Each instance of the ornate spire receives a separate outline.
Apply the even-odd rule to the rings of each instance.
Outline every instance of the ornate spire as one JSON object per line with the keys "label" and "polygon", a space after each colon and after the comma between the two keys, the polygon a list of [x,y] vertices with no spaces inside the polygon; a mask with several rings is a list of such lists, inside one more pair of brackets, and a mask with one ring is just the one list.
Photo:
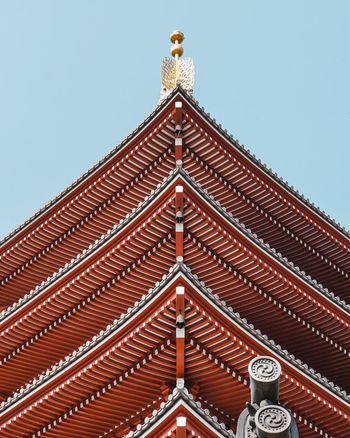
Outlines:
{"label": "ornate spire", "polygon": [[161,92],[160,101],[162,101],[172,90],[178,83],[186,90],[191,93],[193,92],[194,78],[194,64],[192,58],[186,58],[180,59],[183,53],[183,48],[181,44],[184,39],[184,34],[176,29],[170,36],[170,41],[173,43],[170,50],[171,54],[174,59],[166,57],[162,61],[161,84]]}

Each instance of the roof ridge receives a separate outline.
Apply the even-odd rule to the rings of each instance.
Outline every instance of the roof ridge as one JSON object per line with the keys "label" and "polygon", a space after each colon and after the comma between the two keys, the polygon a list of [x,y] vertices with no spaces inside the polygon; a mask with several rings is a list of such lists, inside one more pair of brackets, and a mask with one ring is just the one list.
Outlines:
{"label": "roof ridge", "polygon": [[180,268],[182,272],[187,271],[188,278],[208,297],[209,297],[227,314],[237,323],[250,333],[254,338],[258,338],[261,342],[271,349],[285,360],[290,363],[290,362],[301,371],[306,374],[314,380],[334,393],[345,401],[350,404],[350,397],[345,390],[342,389],[327,378],[322,376],[320,373],[315,373],[315,370],[301,360],[296,358],[294,354],[290,354],[288,350],[284,349],[272,339],[270,339],[266,334],[262,334],[260,329],[256,328],[237,312],[234,312],[231,306],[227,307],[225,301],[220,299],[218,295],[213,293],[213,291],[205,286],[205,282],[199,280],[197,274],[193,274],[190,268],[184,264]]}
{"label": "roof ridge", "polygon": [[46,210],[52,206],[72,189],[78,186],[86,177],[90,175],[118,152],[144,128],[156,115],[160,113],[163,108],[169,103],[181,87],[178,86],[160,103],[152,111],[143,121],[112,149],[80,176],[51,200],[38,210],[22,223],[11,231],[0,240],[0,247],[4,244],[20,231],[23,229]]}
{"label": "roof ridge", "polygon": [[106,330],[101,330],[98,335],[93,336],[92,340],[86,342],[76,350],[66,356],[65,360],[60,361],[34,379],[32,383],[28,383],[5,401],[0,404],[0,412],[4,411],[16,402],[53,377],[69,365],[82,356],[116,330],[122,325],[126,324],[132,316],[158,293],[180,272],[212,301],[231,319],[267,347],[283,358],[286,362],[290,363],[314,381],[334,394],[342,400],[350,405],[350,397],[347,392],[319,373],[315,374],[314,370],[305,363],[291,354],[274,341],[264,334],[252,324],[248,324],[247,320],[241,317],[239,313],[233,311],[232,307],[227,307],[225,301],[220,299],[218,295],[214,295],[211,289],[206,287],[204,282],[199,280],[197,275],[192,273],[191,269],[183,263],[177,263],[169,268],[169,273],[162,276],[162,280],[156,282],[154,288],[150,288],[147,295],[143,295],[141,299],[135,303],[133,308],[128,308],[127,314],[121,314],[119,319],[115,319],[113,324],[107,325]]}
{"label": "roof ridge", "polygon": [[147,417],[142,424],[135,431],[131,431],[124,436],[124,438],[135,438],[139,437],[156,421],[180,400],[184,401],[190,407],[204,420],[212,426],[219,432],[226,437],[235,437],[235,435],[231,429],[226,429],[226,425],[223,423],[219,423],[217,417],[209,415],[211,414],[203,409],[200,401],[195,402],[193,396],[186,387],[180,389],[180,388],[175,387],[173,391],[169,396],[167,402],[162,402],[158,410],[154,410],[151,417]]}
{"label": "roof ridge", "polygon": [[[326,212],[317,206],[301,193],[281,177],[258,158],[257,158],[255,154],[250,152],[250,149],[246,148],[244,144],[240,144],[238,140],[233,137],[233,135],[228,133],[227,129],[224,129],[221,124],[216,122],[216,119],[211,117],[210,113],[205,110],[193,96],[186,93],[187,97],[204,118],[206,119],[209,124],[212,123],[222,136],[236,147],[256,165],[266,173],[274,180],[290,192],[300,201],[307,206],[313,211],[319,215],[327,222],[338,231],[343,234],[346,238],[350,238],[350,230],[347,229],[334,219],[327,215]],[[180,85],[179,88],[183,91],[181,87]]]}
{"label": "roof ridge", "polygon": [[66,264],[57,271],[55,272],[44,281],[15,302],[10,306],[0,312],[0,325],[3,320],[44,290],[52,283],[61,277],[69,271],[75,266],[90,255],[104,243],[111,239],[114,236],[137,216],[143,210],[145,206],[152,202],[168,183],[177,176],[180,172],[178,168],[171,169],[168,176],[163,178],[163,183],[158,183],[157,188],[152,190],[149,195],[146,195],[143,202],[139,202],[138,206],[132,209],[131,213],[126,214],[125,218],[120,220],[118,224],[115,225],[92,244],[91,243],[87,249],[85,249],[75,257],[71,259],[71,262]]}
{"label": "roof ridge", "polygon": [[181,169],[180,173],[186,180],[190,184],[195,187],[196,190],[234,226],[236,227],[267,252],[299,277],[301,278],[311,286],[316,289],[333,302],[340,307],[350,315],[350,304],[347,304],[345,300],[343,300],[332,292],[331,292],[321,284],[308,275],[291,261],[290,261],[279,252],[277,251],[261,238],[260,238],[248,228],[237,218],[235,218],[231,212],[227,212],[225,207],[221,205],[219,201],[216,201],[213,195],[209,195],[207,189],[203,189],[200,183],[196,181],[195,177],[189,175],[189,172],[185,169]]}

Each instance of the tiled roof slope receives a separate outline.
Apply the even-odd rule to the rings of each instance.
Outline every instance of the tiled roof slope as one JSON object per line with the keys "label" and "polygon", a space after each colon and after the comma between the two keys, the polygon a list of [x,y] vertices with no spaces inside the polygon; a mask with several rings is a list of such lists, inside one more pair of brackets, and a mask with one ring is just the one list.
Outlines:
{"label": "tiled roof slope", "polygon": [[[281,399],[290,400],[303,437],[346,438],[349,433],[349,396],[341,389],[350,387],[346,371],[350,353],[350,305],[345,301],[350,295],[347,286],[350,272],[349,237],[270,172],[215,123],[186,92],[179,88],[118,148],[3,243],[4,252],[2,305],[9,305],[0,315],[1,343],[0,396],[4,438],[32,437],[59,438],[66,435],[110,438],[114,433],[113,427],[126,419],[132,427],[129,438],[146,431],[150,423],[159,420],[172,406],[159,404],[165,393],[178,382],[178,358],[184,358],[186,384],[192,392],[194,382],[200,383],[194,394],[208,412],[197,411],[189,394],[177,389],[170,398],[179,397],[222,437],[234,425],[248,395],[247,365],[253,356],[270,354],[282,362]],[[182,306],[187,317],[183,351],[179,353],[175,322],[179,304],[177,290],[179,285],[185,290]],[[58,233],[61,226],[68,226],[69,231],[42,246],[41,239],[53,232],[52,225]],[[217,425],[210,406],[220,410],[227,428]],[[178,205],[184,213],[184,224],[174,223]],[[175,127],[180,119],[183,127],[178,140]],[[162,411],[146,418],[151,406]],[[15,271],[10,271],[18,255],[21,261]],[[177,160],[180,141],[182,160]]]}
{"label": "tiled roof slope", "polygon": [[[81,179],[48,206],[44,215],[37,214],[27,225],[31,227],[37,225],[36,231],[26,236],[16,233],[13,238],[3,242],[3,249],[22,236],[21,243],[12,247],[13,254],[3,253],[3,291],[7,291],[3,306],[8,306],[11,294],[18,299],[70,260],[109,229],[114,222],[130,211],[142,199],[137,192],[142,188],[143,196],[156,186],[175,164],[171,158],[174,126],[172,103],[177,98],[183,99],[186,107],[183,111],[193,111],[185,115],[184,124],[184,167],[230,212],[267,243],[274,247],[302,270],[341,298],[349,299],[350,275],[349,239],[347,233],[336,235],[339,231],[332,221],[327,221],[316,208],[318,224],[307,213],[311,205],[303,203],[306,214],[294,219],[297,210],[287,212],[287,201],[280,202],[278,215],[273,199],[279,200],[282,196],[270,191],[277,189],[293,203],[301,200],[296,194],[252,156],[208,116],[188,94],[178,87],[138,129]],[[149,161],[144,180],[136,177],[134,185],[125,183],[127,188],[119,188],[118,197],[112,203],[108,196],[101,200],[94,210],[85,213],[62,234],[57,235],[52,241],[47,240],[54,229],[59,229],[68,218],[63,218],[78,202],[74,196],[79,188],[82,204],[90,203],[91,199],[84,199],[87,186],[96,200],[104,191],[102,180],[110,175],[108,167],[117,162],[131,163],[130,149],[136,155],[140,153],[140,139],[160,148],[159,162],[154,166]],[[243,186],[236,177],[232,179],[232,171],[228,166],[240,168],[245,173]],[[198,123],[208,123],[207,128],[218,137],[216,141],[206,134]],[[271,198],[267,205],[264,191],[257,197],[257,183]],[[225,172],[222,165],[218,166],[217,153],[225,157]],[[122,214],[118,216],[113,204],[123,205]],[[12,273],[11,269],[17,258],[23,260]],[[56,210],[65,198],[67,207]],[[267,193],[264,187],[267,182],[272,185]],[[32,255],[27,261],[24,255],[30,250]],[[267,180],[254,176],[254,170]],[[50,220],[51,225],[46,234],[45,228]],[[71,216],[75,217],[78,212],[72,210]],[[253,180],[247,187],[248,177]],[[272,201],[273,211],[268,209]],[[203,150],[203,142],[208,142]],[[191,119],[197,114],[197,120]],[[46,218],[45,224],[40,222]],[[322,231],[323,226],[329,228]],[[45,245],[41,246],[44,239]]]}
{"label": "tiled roof slope", "polygon": [[149,433],[149,430],[156,424],[162,421],[163,417],[169,415],[169,412],[179,406],[184,406],[187,410],[191,411],[193,410],[200,420],[207,424],[214,429],[218,437],[222,437],[233,438],[235,435],[232,430],[227,430],[224,424],[219,424],[217,418],[210,415],[209,411],[202,408],[200,401],[195,402],[193,397],[186,388],[180,389],[174,388],[173,393],[169,395],[169,398],[167,402],[163,402],[158,410],[153,411],[152,416],[146,419],[143,424],[134,431],[129,432],[125,436],[125,438],[141,438]]}
{"label": "tiled roof slope", "polygon": [[[211,385],[206,376],[208,366],[217,370],[217,379],[231,382],[229,390],[234,392],[239,399],[247,397],[246,365],[253,356],[268,352],[273,353],[283,363],[284,373],[281,385],[285,399],[286,393],[288,398],[303,417],[302,423],[309,432],[305,436],[314,436],[311,431],[323,424],[322,419],[316,420],[316,413],[332,409],[332,424],[324,427],[339,428],[347,427],[347,421],[342,418],[349,404],[346,397],[330,383],[318,376],[304,364],[270,341],[250,324],[243,320],[216,297],[184,266],[176,264],[165,278],[125,315],[57,366],[43,375],[27,388],[3,405],[3,418],[8,415],[9,410],[20,408],[23,401],[30,400],[33,408],[22,410],[20,422],[27,416],[36,415],[37,406],[48,403],[58,407],[57,389],[65,387],[66,397],[78,397],[76,407],[60,417],[59,424],[64,424],[65,419],[73,415],[86,415],[85,406],[93,406],[111,391],[111,386],[117,390],[122,391],[123,381],[136,384],[139,372],[143,372],[143,378],[140,390],[147,384],[147,379],[153,380],[154,371],[150,373],[153,363],[161,374],[164,367],[168,367],[164,354],[171,345],[171,341],[162,340],[165,346],[160,345],[142,360],[142,354],[135,364],[131,363],[118,378],[119,372],[115,376],[115,384],[108,378],[113,361],[107,357],[113,352],[125,348],[118,342],[114,348],[110,341],[111,337],[120,336],[123,342],[128,344],[125,334],[132,337],[139,336],[139,331],[134,327],[132,332],[124,330],[136,320],[140,327],[144,327],[143,319],[137,318],[141,311],[147,311],[151,302],[158,303],[158,308],[153,308],[153,317],[149,318],[145,313],[145,322],[152,327],[161,327],[161,320],[151,322],[170,312],[161,304],[167,302],[166,307],[172,306],[164,292],[174,290],[173,285],[180,281],[187,288],[193,288],[195,294],[204,298],[207,302],[206,309],[202,314],[200,302],[192,296],[188,303],[198,315],[202,315],[203,321],[198,320],[198,316],[193,315],[199,327],[207,326],[208,333],[214,333],[208,324],[215,324],[219,321],[218,333],[231,337],[239,330],[239,339],[235,341],[236,345],[231,346],[241,360],[228,364],[225,350],[220,358],[220,343],[216,352],[215,344],[211,347],[203,344],[204,340],[197,342],[196,336],[190,335],[187,352],[189,352],[188,379],[193,371],[190,366],[193,361],[193,352],[208,363],[200,373],[196,372],[199,382],[202,375],[207,383],[202,383],[205,395]],[[96,390],[88,398],[86,393],[88,381],[97,371],[99,376],[98,394],[94,382],[88,383]],[[307,410],[298,407],[298,393],[303,394],[304,402],[309,406]],[[39,430],[54,430],[58,418]],[[74,387],[80,387],[79,381],[84,382],[85,391],[79,395],[75,392]],[[322,404],[323,397],[328,393],[328,401],[335,404],[334,411],[332,405]],[[4,431],[13,430],[17,421],[15,417]],[[227,331],[219,326],[226,321],[230,322],[231,330]],[[221,313],[221,319],[214,315],[214,308]],[[66,372],[63,385],[57,386]],[[102,387],[102,374],[105,374],[105,383]],[[235,381],[239,386],[230,390]],[[193,324],[188,324],[189,335]],[[46,386],[56,380],[55,386]],[[102,346],[105,352],[100,357]],[[86,360],[90,355],[90,364]],[[106,346],[111,353],[106,353]],[[4,437],[12,436],[4,433]],[[99,350],[99,357],[95,356]],[[316,396],[311,396],[314,391]],[[230,403],[231,397],[226,402]],[[86,367],[82,369],[84,362]],[[73,385],[70,391],[69,385]],[[46,387],[42,393],[42,387]]]}
{"label": "tiled roof slope", "polygon": [[[321,294],[319,298],[323,295],[323,299],[325,298],[335,305],[333,312],[339,306],[338,312],[340,315],[341,303],[329,294],[324,291],[310,279],[301,274],[299,270],[296,269],[285,259],[272,250],[236,220],[218,204],[188,176],[186,172],[178,169],[177,171],[171,173],[155,191],[130,215],[110,232],[104,236],[93,246],[87,251],[75,260],[63,270],[56,275],[48,282],[28,296],[25,301],[20,300],[17,309],[13,308],[11,312],[7,314],[8,318],[13,313],[30,304],[33,299],[38,298],[44,293],[47,295],[49,288],[54,286],[56,281],[69,274],[72,279],[72,271],[80,264],[84,262],[86,264],[90,257],[94,257],[94,265],[96,268],[96,258],[95,253],[119,234],[128,224],[132,224],[140,213],[146,214],[149,207],[168,186],[180,174],[182,179],[178,179],[179,183],[185,182],[194,188],[214,211],[221,217],[226,219],[228,224],[234,229],[238,229],[242,233],[259,248],[268,253],[271,257],[298,277],[313,290],[316,295]],[[329,332],[325,325],[320,324],[324,318],[322,315],[322,309],[316,306],[313,312],[308,312],[314,319],[307,316],[301,320],[297,310],[301,302],[296,293],[297,307],[291,306],[291,299],[289,296],[289,304],[284,304],[282,300],[275,307],[274,314],[274,318],[282,313],[284,321],[294,327],[293,334],[288,337],[288,342],[279,339],[283,331],[279,333],[271,333],[266,327],[266,321],[270,321],[265,314],[264,323],[255,321],[255,317],[248,314],[242,310],[244,317],[275,339],[291,352],[302,358],[307,362],[309,350],[298,352],[293,351],[292,342],[294,337],[300,336],[299,329],[303,329],[306,324],[310,329],[302,336],[307,337],[311,335],[313,348],[316,350],[312,352],[315,360],[310,365],[333,380],[341,386],[347,388],[347,386],[337,381],[337,377],[326,373],[331,372],[331,368],[324,369],[318,369],[320,360],[322,364],[325,356],[324,350],[327,346],[326,352],[330,354],[336,345],[337,347],[334,351],[334,361],[337,357],[342,359],[346,366],[346,358],[342,352],[346,347],[347,338],[342,327],[342,321],[338,322],[339,327],[335,333],[333,326]],[[3,340],[13,337],[16,339],[22,339],[22,343],[14,347],[6,353],[8,355],[2,360],[3,366],[7,361],[7,365],[3,367],[4,370],[20,359],[23,355],[22,351],[29,353],[34,348],[39,356],[39,344],[45,342],[45,352],[53,346],[47,343],[46,339],[50,333],[59,331],[59,327],[64,323],[66,326],[70,324],[71,317],[77,318],[89,301],[85,299],[83,302],[79,301],[73,308],[70,308],[68,314],[65,312],[58,318],[51,320],[49,328],[45,324],[40,331],[40,315],[38,315],[39,319],[35,322],[36,331],[31,335],[29,345],[27,337],[23,338],[23,333],[27,334],[28,328],[24,330],[23,322],[17,321],[15,326],[6,328],[7,332],[4,336]],[[238,303],[233,306],[238,310],[245,307],[246,298],[240,299]],[[28,312],[33,313],[32,320],[36,315],[36,309],[38,309],[38,303],[35,307],[31,307],[26,310],[26,316]],[[255,293],[252,287],[250,293],[252,299],[256,294],[255,301],[260,298],[255,285]],[[227,295],[231,286],[228,286],[224,292],[226,301],[230,303],[230,299]],[[108,313],[111,320],[118,315],[114,315],[115,310],[111,308]],[[57,290],[50,298],[52,305],[58,298],[56,295]],[[343,309],[348,311],[342,316],[349,317],[349,310],[346,305]],[[219,263],[216,269],[218,278],[219,272],[222,268]],[[266,310],[271,307],[270,302],[266,299]],[[244,281],[246,284],[251,282],[248,275]],[[75,276],[83,277],[81,271],[78,271]],[[276,284],[274,290],[274,298],[278,299],[276,292]],[[45,301],[40,301],[40,306],[45,306]],[[97,291],[90,290],[94,297]],[[200,270],[195,270],[201,278]],[[50,359],[54,362],[56,358],[50,356]],[[17,377],[16,382],[23,384]],[[109,289],[105,285],[102,290]],[[132,299],[128,306],[133,305]],[[128,274],[131,279],[132,271]],[[216,254],[220,258],[220,251]],[[153,253],[153,260],[157,253]],[[337,368],[341,370],[340,363]],[[103,322],[106,318],[101,321],[105,324],[109,322]],[[55,347],[61,342],[56,342]],[[218,292],[220,296],[223,291]],[[90,330],[94,330],[92,325]],[[315,357],[319,357],[316,362]],[[299,317],[299,323],[296,321]],[[209,255],[205,256],[210,259]],[[243,275],[242,269],[240,274]],[[71,327],[74,328],[73,322]],[[141,267],[146,263],[144,262],[141,266]],[[66,287],[66,295],[68,289]],[[70,350],[63,354],[67,354]],[[86,290],[87,295],[89,290]],[[242,281],[242,288],[244,286]],[[258,304],[256,301],[256,308]],[[75,333],[78,334],[79,330]]]}

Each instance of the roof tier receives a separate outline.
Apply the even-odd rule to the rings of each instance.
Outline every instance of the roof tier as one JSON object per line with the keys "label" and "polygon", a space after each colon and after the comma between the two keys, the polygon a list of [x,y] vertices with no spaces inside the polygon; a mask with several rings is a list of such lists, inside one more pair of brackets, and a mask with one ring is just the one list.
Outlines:
{"label": "roof tier", "polygon": [[[208,416],[192,426],[191,433],[200,434],[199,425],[223,436],[230,429],[235,430],[237,418],[249,396],[247,364],[256,355],[272,355],[282,363],[281,402],[289,401],[302,437],[349,437],[349,396],[322,375],[344,388],[350,388],[347,372],[350,347],[350,307],[318,283],[321,282],[346,299],[349,265],[349,236],[269,171],[215,124],[180,87],[120,146],[58,198],[2,243],[3,271],[2,305],[11,306],[2,312],[0,320],[1,339],[0,396],[8,401],[2,403],[2,437],[134,436],[138,432],[147,434],[150,413],[163,408],[174,386],[179,386],[175,397],[186,398],[179,382],[179,369],[184,368],[186,384],[194,400],[200,402]],[[183,304],[186,321],[186,336],[180,349],[175,323],[179,306],[177,286],[186,289]],[[179,206],[184,214],[184,222],[175,224],[175,214]],[[220,432],[216,425],[215,416],[226,426]],[[183,127],[179,135],[174,132],[177,123]],[[175,422],[166,431],[173,434]],[[307,276],[295,264],[312,276]]]}
{"label": "roof tier", "polygon": [[7,306],[22,296],[86,248],[134,208],[175,166],[173,155],[174,131],[176,120],[174,100],[183,102],[183,118],[184,166],[223,206],[261,238],[316,280],[343,299],[349,299],[350,281],[349,236],[274,175],[231,138],[179,87],[155,112],[116,149],[45,208],[2,242],[2,306]]}
{"label": "roof tier", "polygon": [[175,166],[172,149],[172,142],[174,135],[174,122],[170,107],[161,113],[162,122],[158,124],[160,115],[152,121],[156,126],[145,123],[143,129],[122,147],[118,148],[98,166],[56,202],[14,236],[2,244],[1,251],[0,279],[1,283],[0,296],[0,305],[7,306],[16,301],[60,269],[122,220],[136,208],[152,190],[156,188]]}
{"label": "roof tier", "polygon": [[102,239],[91,252],[87,253],[68,269],[35,294],[19,308],[10,313],[0,326],[2,333],[1,353],[5,356],[1,362],[0,375],[2,383],[1,392],[8,395],[69,354],[133,306],[154,283],[154,278],[161,278],[175,260],[174,216],[175,212],[175,188],[180,184],[184,188],[185,208],[184,260],[196,275],[235,311],[300,359],[345,389],[350,388],[347,372],[350,338],[349,331],[350,315],[311,283],[300,277],[255,238],[209,198],[185,173],[179,171],[172,176],[130,217]]}
{"label": "roof tier", "polygon": [[1,429],[3,437],[19,436],[70,437],[86,436],[97,437],[127,424],[135,427],[165,400],[174,385],[178,352],[175,340],[176,294],[178,285],[185,288],[186,337],[185,342],[185,382],[196,398],[224,423],[227,430],[234,427],[245,400],[249,398],[249,390],[247,366],[250,360],[258,355],[273,355],[282,365],[280,398],[281,402],[289,401],[291,410],[296,418],[302,437],[314,437],[328,433],[328,437],[346,437],[350,431],[350,420],[346,414],[349,404],[327,388],[302,367],[291,363],[286,354],[276,348],[241,320],[185,270],[180,272],[178,266],[130,312],[104,331],[95,339],[43,378],[38,380],[27,393],[23,393],[3,409],[2,416],[4,423]]}

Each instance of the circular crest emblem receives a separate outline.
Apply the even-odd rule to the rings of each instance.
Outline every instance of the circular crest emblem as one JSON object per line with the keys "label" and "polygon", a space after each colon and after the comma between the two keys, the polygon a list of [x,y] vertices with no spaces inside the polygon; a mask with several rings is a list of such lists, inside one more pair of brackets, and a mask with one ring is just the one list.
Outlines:
{"label": "circular crest emblem", "polygon": [[[284,436],[283,432],[287,432],[291,424],[291,416],[289,412],[284,408],[280,406],[274,405],[269,405],[261,408],[256,412],[255,417],[255,421],[258,432],[262,432],[266,434],[276,434],[276,436],[280,436],[281,432]],[[258,433],[258,437],[262,435]]]}
{"label": "circular crest emblem", "polygon": [[281,368],[279,363],[274,358],[266,356],[259,356],[261,357],[254,358],[249,364],[248,370],[250,375],[254,380],[264,382],[271,382],[276,380],[280,377],[281,373]]}

